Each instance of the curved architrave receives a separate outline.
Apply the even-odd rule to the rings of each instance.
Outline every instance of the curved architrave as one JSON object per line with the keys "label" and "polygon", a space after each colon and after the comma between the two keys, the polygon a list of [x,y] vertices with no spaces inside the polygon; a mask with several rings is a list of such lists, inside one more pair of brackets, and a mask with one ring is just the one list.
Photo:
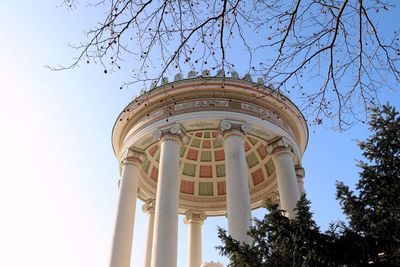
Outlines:
{"label": "curved architrave", "polygon": [[[300,151],[304,152],[299,147],[297,143],[291,135],[283,129],[272,123],[268,121],[264,120],[260,120],[259,118],[245,114],[235,112],[217,111],[200,111],[196,112],[191,112],[174,116],[169,117],[169,121],[168,124],[177,124],[175,123],[183,124],[187,121],[202,120],[200,121],[219,120],[229,119],[234,120],[245,121],[253,125],[257,125],[253,128],[261,128],[266,131],[271,132],[276,136],[282,136],[287,138],[293,147],[296,153],[301,157],[303,153],[300,153]],[[166,125],[164,120],[154,121],[152,124],[143,127],[139,124],[129,130],[127,137],[124,141],[122,146],[123,148],[134,147],[136,141],[148,135],[153,132],[157,129]]]}
{"label": "curved architrave", "polygon": [[[303,116],[296,106],[287,98],[265,86],[241,80],[232,79],[232,78],[211,77],[207,78],[197,78],[178,81],[155,88],[145,94],[140,96],[127,105],[118,117],[112,131],[112,141],[115,154],[119,156],[122,141],[133,124],[137,124],[140,120],[149,119],[155,110],[167,109],[162,118],[168,117],[168,109],[182,103],[196,99],[203,99],[210,98],[214,101],[221,99],[230,101],[234,100],[256,106],[250,108],[256,117],[260,108],[271,111],[283,120],[297,134],[295,139],[299,139],[302,155],[307,145],[308,137],[308,129]],[[229,111],[230,107],[225,109],[218,107],[221,110]],[[247,112],[243,108],[241,112]]]}

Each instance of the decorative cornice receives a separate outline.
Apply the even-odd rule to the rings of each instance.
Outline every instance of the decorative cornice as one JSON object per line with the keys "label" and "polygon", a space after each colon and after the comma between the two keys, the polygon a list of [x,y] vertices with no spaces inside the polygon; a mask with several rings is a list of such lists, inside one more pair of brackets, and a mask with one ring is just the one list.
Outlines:
{"label": "decorative cornice", "polygon": [[223,136],[224,139],[229,136],[234,135],[241,136],[239,137],[244,137],[244,135],[252,130],[252,126],[249,123],[245,122],[229,120],[222,120],[220,123],[219,129],[219,133]]}
{"label": "decorative cornice", "polygon": [[293,151],[293,147],[285,137],[276,137],[268,141],[266,148],[267,153],[273,155],[277,155],[283,153],[292,153]]}
{"label": "decorative cornice", "polygon": [[206,215],[204,212],[196,212],[188,210],[185,213],[185,217],[184,222],[185,224],[189,224],[194,223],[203,224],[203,223],[207,216]]}
{"label": "decorative cornice", "polygon": [[155,211],[155,199],[150,199],[148,200],[143,204],[142,209],[143,212],[146,213],[151,214],[149,213],[154,213]]}
{"label": "decorative cornice", "polygon": [[145,153],[142,151],[134,148],[131,148],[127,149],[121,158],[122,158],[121,162],[121,166],[124,165],[129,164],[134,165],[141,166],[146,157]]}

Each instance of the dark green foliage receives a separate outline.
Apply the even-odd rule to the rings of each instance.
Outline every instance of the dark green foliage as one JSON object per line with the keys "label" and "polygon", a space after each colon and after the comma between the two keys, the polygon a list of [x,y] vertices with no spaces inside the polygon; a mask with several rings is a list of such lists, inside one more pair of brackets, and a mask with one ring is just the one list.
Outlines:
{"label": "dark green foliage", "polygon": [[229,257],[231,261],[231,266],[235,267],[286,266],[335,266],[330,263],[329,245],[327,236],[320,233],[319,229],[312,218],[312,214],[309,209],[309,202],[304,194],[297,205],[297,216],[292,220],[288,219],[275,203],[267,203],[268,214],[264,216],[263,220],[259,220],[255,219],[254,225],[248,233],[253,239],[252,247],[246,244],[241,244],[227,235],[225,230],[219,229],[219,236],[224,245],[218,247],[221,254]]}
{"label": "dark green foliage", "polygon": [[400,266],[400,168],[400,115],[394,108],[387,105],[373,110],[373,115],[369,124],[372,135],[365,141],[358,143],[363,151],[363,155],[368,161],[360,161],[358,165],[361,169],[359,181],[356,186],[356,192],[352,191],[342,183],[337,183],[337,195],[344,212],[349,217],[349,225],[343,238],[349,235],[359,235],[363,240],[357,243],[360,256],[360,260],[367,262],[373,266]]}

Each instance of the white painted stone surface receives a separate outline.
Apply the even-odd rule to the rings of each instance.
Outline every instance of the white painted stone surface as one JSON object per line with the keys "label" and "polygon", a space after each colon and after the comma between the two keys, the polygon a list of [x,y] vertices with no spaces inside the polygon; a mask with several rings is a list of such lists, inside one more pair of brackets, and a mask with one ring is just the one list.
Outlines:
{"label": "white painted stone surface", "polygon": [[154,208],[155,202],[153,199],[152,201],[143,205],[143,211],[147,213],[148,215],[147,233],[146,240],[145,250],[144,263],[144,267],[151,267],[151,258],[152,254],[153,236],[154,225],[155,213],[155,206]]}
{"label": "white painted stone surface", "polygon": [[229,234],[235,239],[250,244],[252,239],[247,234],[251,225],[251,217],[250,194],[248,184],[247,169],[247,165],[245,157],[244,140],[240,133],[237,134],[229,133],[224,138],[224,146],[226,165],[226,176],[227,198],[227,205],[228,227]]}
{"label": "white painted stone surface", "polygon": [[295,214],[294,210],[298,201],[300,198],[299,186],[297,182],[296,173],[295,174],[294,164],[291,153],[287,150],[273,153],[273,159],[275,166],[277,178],[281,209],[285,210],[287,218],[294,218]]}
{"label": "white painted stone surface", "polygon": [[137,194],[138,183],[140,172],[139,166],[135,163],[127,161],[122,165],[122,176],[119,191],[118,205],[116,219],[112,241],[112,245],[110,261],[109,267],[130,267],[130,263],[132,247],[133,233],[134,225]]}
{"label": "white painted stone surface", "polygon": [[303,168],[300,166],[295,166],[295,169],[299,190],[300,196],[302,193],[303,195],[305,191],[304,188],[304,179],[305,173],[304,168]]}
{"label": "white painted stone surface", "polygon": [[156,205],[155,218],[151,267],[177,267],[177,246],[178,224],[178,208],[179,186],[178,170],[179,164],[179,153],[180,145],[177,140],[166,136],[161,141],[161,146],[159,172],[156,199]]}
{"label": "white painted stone surface", "polygon": [[188,267],[199,267],[202,261],[202,246],[201,248],[202,243],[201,228],[202,227],[201,223],[194,222],[189,223],[189,227],[188,248]]}
{"label": "white painted stone surface", "polygon": [[305,192],[304,187],[304,181],[303,179],[299,180],[299,179],[297,180],[299,189],[299,193],[302,194]]}
{"label": "white painted stone surface", "polygon": [[188,248],[187,261],[188,267],[200,267],[202,260],[202,226],[203,222],[206,217],[203,213],[198,213],[186,212],[186,217],[184,221],[188,226]]}

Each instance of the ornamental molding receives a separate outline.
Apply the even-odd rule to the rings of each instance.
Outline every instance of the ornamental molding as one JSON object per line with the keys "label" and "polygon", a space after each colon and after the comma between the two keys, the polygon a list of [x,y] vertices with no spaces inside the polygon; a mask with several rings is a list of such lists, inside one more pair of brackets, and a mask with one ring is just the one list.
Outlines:
{"label": "ornamental molding", "polygon": [[175,111],[180,111],[180,110],[197,108],[214,106],[217,107],[227,107],[229,106],[229,102],[226,100],[220,100],[211,99],[207,100],[200,100],[188,102],[180,103],[175,105]]}
{"label": "ornamental molding", "polygon": [[146,154],[142,151],[138,149],[134,148],[129,148],[122,154],[121,161],[121,165],[130,164],[134,164],[138,166],[142,166],[141,165],[144,161],[146,158]]}
{"label": "ornamental molding", "polygon": [[219,133],[225,138],[231,135],[238,135],[242,137],[244,136],[242,135],[249,133],[252,129],[252,127],[250,123],[246,122],[233,120],[229,120],[225,119],[226,120],[221,120],[219,127]]}
{"label": "ornamental molding", "polygon": [[293,145],[289,142],[287,138],[283,137],[276,137],[270,140],[269,140],[267,145],[266,148],[267,153],[271,155],[277,155],[283,153],[293,153]]}
{"label": "ornamental molding", "polygon": [[281,126],[282,126],[282,121],[279,117],[278,119],[278,114],[275,112],[262,107],[253,105],[246,103],[241,103],[241,108],[244,110],[252,112],[260,115],[272,120],[276,122]]}
{"label": "ornamental molding", "polygon": [[141,142],[140,145],[142,146],[146,146],[153,142],[153,138],[149,136],[145,136]]}
{"label": "ornamental molding", "polygon": [[195,129],[193,130],[198,129],[205,129],[210,128],[214,126],[214,123],[207,121],[196,121],[196,122],[189,125],[189,127]]}
{"label": "ornamental molding", "polygon": [[272,137],[272,136],[269,132],[264,129],[260,128],[253,128],[252,131],[252,133],[261,138],[265,139],[269,138],[268,139]]}
{"label": "ornamental molding", "polygon": [[185,213],[184,223],[187,224],[195,223],[202,224],[207,217],[205,213],[203,212],[198,212],[187,210]]}
{"label": "ornamental molding", "polygon": [[180,144],[182,144],[180,143],[186,144],[188,140],[188,138],[184,129],[182,125],[176,123],[171,125],[170,125],[156,129],[153,133],[152,135],[153,139],[158,140],[171,140],[175,141]]}
{"label": "ornamental molding", "polygon": [[155,199],[150,199],[148,200],[143,204],[142,209],[143,212],[148,214],[156,212],[155,211]]}

